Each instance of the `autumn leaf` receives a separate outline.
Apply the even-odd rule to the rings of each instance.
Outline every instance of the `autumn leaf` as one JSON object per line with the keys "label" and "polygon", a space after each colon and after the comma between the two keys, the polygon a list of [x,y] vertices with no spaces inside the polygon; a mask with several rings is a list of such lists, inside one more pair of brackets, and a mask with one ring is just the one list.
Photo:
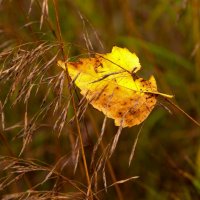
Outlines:
{"label": "autumn leaf", "polygon": [[164,96],[166,98],[172,98],[172,95],[169,95],[158,92],[155,78],[152,75],[148,80],[138,77],[135,73],[141,69],[138,57],[127,49],[114,46],[111,53],[103,54],[95,54],[94,57],[86,58],[82,58],[76,62],[66,62],[58,61],[58,65],[66,71],[66,65],[71,79],[75,81],[76,86],[80,88],[82,95],[97,109],[103,112],[106,116],[115,120],[115,126],[129,127],[140,124],[142,122],[146,119],[156,105],[158,95]]}

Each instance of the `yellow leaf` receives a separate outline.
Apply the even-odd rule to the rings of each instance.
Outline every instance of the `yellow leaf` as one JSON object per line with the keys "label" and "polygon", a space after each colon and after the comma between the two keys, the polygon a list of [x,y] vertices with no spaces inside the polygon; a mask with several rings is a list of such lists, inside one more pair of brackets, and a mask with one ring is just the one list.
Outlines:
{"label": "yellow leaf", "polygon": [[155,79],[152,75],[148,81],[138,77],[135,73],[141,68],[138,57],[127,49],[114,46],[111,53],[105,54],[95,54],[95,56],[91,58],[82,58],[76,62],[66,62],[58,61],[58,65],[65,70],[67,64],[68,71],[71,78],[80,89],[82,95],[84,95],[89,102],[97,109],[103,112],[106,116],[115,120],[115,125],[125,127],[130,127],[139,124],[145,120],[155,106],[157,100],[157,96],[160,95],[168,98],[172,98],[172,96],[158,92]]}

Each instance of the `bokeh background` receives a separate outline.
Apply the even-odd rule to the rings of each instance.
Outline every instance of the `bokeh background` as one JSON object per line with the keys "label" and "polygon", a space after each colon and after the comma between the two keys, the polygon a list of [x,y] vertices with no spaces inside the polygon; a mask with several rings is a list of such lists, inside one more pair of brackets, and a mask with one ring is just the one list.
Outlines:
{"label": "bokeh background", "polygon": [[[80,153],[80,145],[76,143],[78,135],[74,121],[70,121],[74,116],[71,103],[67,108],[68,112],[65,120],[63,113],[69,101],[69,93],[66,80],[61,84],[58,77],[63,77],[62,70],[57,67],[56,63],[58,59],[63,59],[63,55],[60,49],[60,32],[62,36],[63,48],[65,52],[65,58],[76,56],[86,55],[89,50],[102,53],[110,52],[113,45],[127,48],[137,54],[143,67],[139,75],[146,78],[153,74],[157,80],[159,91],[175,95],[173,101],[192,117],[200,122],[200,0],[156,0],[152,1],[142,0],[87,0],[83,1],[79,0],[14,0],[10,1],[4,0],[0,2],[0,97],[1,102],[0,149],[1,160],[0,181],[0,189],[1,198],[14,199],[21,197],[25,198],[28,190],[34,191],[33,197],[51,199],[60,193],[70,199],[77,199],[78,191],[68,183],[63,182],[59,184],[58,174],[47,174],[52,170],[57,170],[61,175],[79,183],[87,192],[87,183],[81,156],[77,157],[79,160],[75,174],[73,170],[78,152]],[[112,170],[106,165],[105,170],[107,185],[134,176],[139,176],[139,178],[108,188],[106,193],[103,189],[105,181],[100,171],[98,175],[98,190],[102,190],[97,195],[99,199],[104,199],[191,200],[200,199],[200,128],[170,104],[160,98],[156,107],[144,123],[139,138],[131,165],[128,165],[130,153],[140,126],[123,129],[118,144],[109,164]],[[89,106],[84,116],[84,120],[79,121],[82,133],[87,162],[91,160],[92,150],[98,138],[96,133],[100,133],[104,118],[103,114]],[[103,141],[105,145],[109,143],[117,131],[113,121],[109,119],[106,125]],[[40,104],[48,105],[53,102],[47,113],[39,114],[45,106]],[[76,106],[81,97],[77,89],[78,99],[75,95]],[[62,98],[61,104],[56,104],[58,96]],[[33,77],[28,82],[27,77],[32,73]],[[116,180],[112,179],[111,170]],[[37,68],[39,73],[32,71]],[[31,130],[27,131],[28,123]],[[27,83],[25,90],[22,86]],[[22,88],[24,94],[20,93]],[[98,150],[100,156],[102,151]]]}

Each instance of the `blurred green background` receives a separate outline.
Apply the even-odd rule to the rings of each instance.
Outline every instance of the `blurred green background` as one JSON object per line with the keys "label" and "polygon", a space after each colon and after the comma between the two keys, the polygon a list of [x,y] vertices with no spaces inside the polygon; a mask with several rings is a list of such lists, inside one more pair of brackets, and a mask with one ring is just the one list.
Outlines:
{"label": "blurred green background", "polygon": [[[84,0],[72,0],[44,1],[40,0],[28,1],[17,0],[9,1],[0,1],[0,66],[3,70],[13,66],[6,64],[16,52],[14,51],[5,56],[4,52],[19,45],[26,44],[24,49],[29,50],[37,47],[37,41],[46,41],[50,44],[58,43],[59,33],[56,20],[55,8],[57,4],[60,27],[65,50],[69,57],[87,53],[87,45],[91,45],[94,52],[110,52],[113,45],[127,48],[138,55],[143,69],[139,75],[146,78],[153,73],[157,81],[159,91],[175,95],[174,102],[195,119],[200,122],[200,0],[156,0],[152,1],[142,0]],[[175,109],[175,107],[160,99],[159,103],[144,123],[136,148],[134,157],[131,166],[127,166],[132,147],[140,126],[123,129],[116,149],[110,161],[117,180],[125,179],[132,176],[139,176],[139,178],[119,185],[121,196],[116,192],[115,187],[110,187],[107,192],[100,193],[99,199],[132,199],[163,200],[167,199],[182,200],[191,200],[200,199],[200,128]],[[74,125],[66,124],[58,138],[57,131],[53,131],[53,126],[63,109],[62,105],[55,115],[49,114],[44,118],[38,119],[36,124],[46,124],[35,129],[31,139],[21,156],[24,160],[36,159],[53,167],[61,157],[65,155],[70,157],[73,147],[71,133],[77,137]],[[23,126],[26,110],[26,104],[21,101],[14,106],[10,106],[17,97],[17,93],[9,96],[8,100],[3,109],[5,126],[1,130],[0,155],[18,157],[22,147],[23,138],[18,135]],[[104,116],[90,106],[84,120],[90,136],[83,137],[86,154],[89,163],[93,146],[97,140],[95,130],[100,132]],[[49,88],[49,84],[44,84],[37,93],[32,92],[28,102],[28,120],[41,109],[41,103]],[[75,174],[69,169],[73,163],[68,162],[63,174],[86,185],[86,179],[80,163]],[[12,183],[0,191],[2,195],[25,191],[31,188],[23,185],[24,180],[18,180],[20,187],[16,188]],[[5,100],[15,76],[8,80],[0,80],[0,94],[2,105]],[[117,127],[113,126],[113,120],[109,119],[104,134],[104,144],[108,143],[117,131]],[[55,46],[37,59],[38,63],[50,60],[54,57],[59,47]],[[28,173],[28,177],[32,186],[45,179],[45,173],[37,171],[33,175]],[[55,60],[44,76],[49,77],[60,74],[61,70],[56,65]],[[35,188],[39,191],[52,190],[53,179]],[[57,94],[51,91],[47,96],[47,102],[55,98]],[[58,191],[64,193],[73,192],[73,189],[63,187]],[[61,103],[66,104],[69,94],[64,89],[63,93],[64,99]],[[112,185],[112,181],[106,166],[107,183]],[[3,178],[9,173],[9,169],[1,173],[1,182],[3,185]],[[103,187],[102,175],[99,174],[99,189]],[[22,82],[19,81],[15,87],[20,89]],[[60,52],[56,59],[63,59]],[[70,107],[69,115],[73,114]],[[33,68],[36,63],[31,63]],[[86,128],[82,128],[83,134]],[[64,88],[67,88],[66,82]]]}

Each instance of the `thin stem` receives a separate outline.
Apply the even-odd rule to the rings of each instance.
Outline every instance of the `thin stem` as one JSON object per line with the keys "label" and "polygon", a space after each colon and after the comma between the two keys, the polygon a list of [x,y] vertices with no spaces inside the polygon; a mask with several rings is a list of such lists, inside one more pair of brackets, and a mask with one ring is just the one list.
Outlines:
{"label": "thin stem", "polygon": [[175,107],[175,108],[181,112],[194,123],[198,126],[200,127],[200,123],[198,122],[194,119],[182,109],[177,105],[167,98],[165,98],[165,100]]}
{"label": "thin stem", "polygon": [[[81,147],[81,151],[84,165],[86,176],[87,181],[88,185],[89,194],[92,194],[91,187],[91,183],[89,175],[88,168],[86,160],[85,152],[84,150],[83,141],[80,128],[79,123],[77,116],[77,111],[75,102],[74,97],[72,94],[72,104],[74,111],[76,125],[78,133],[80,143]],[[59,38],[58,37],[61,46],[60,47],[62,52],[63,58],[64,61],[66,59],[64,49],[63,47],[62,36],[59,21],[58,13],[57,0],[53,0],[54,7],[56,16],[56,24],[58,32]],[[69,74],[67,66],[66,65],[66,70],[65,70],[68,82],[69,84],[71,80]],[[69,87],[70,96],[72,93],[71,88]]]}
{"label": "thin stem", "polygon": [[[106,162],[108,169],[109,172],[113,183],[117,182],[117,179],[111,163],[109,159]],[[98,127],[97,129],[96,124],[93,117],[92,116],[90,111],[89,110],[88,114],[90,118],[90,119],[92,122],[94,131],[98,139],[100,136],[98,131]],[[119,185],[117,184],[115,185],[114,185],[117,195],[117,196],[119,200],[124,200],[124,198],[121,190]],[[103,141],[101,141],[100,145],[102,153],[105,149],[105,145]]]}

